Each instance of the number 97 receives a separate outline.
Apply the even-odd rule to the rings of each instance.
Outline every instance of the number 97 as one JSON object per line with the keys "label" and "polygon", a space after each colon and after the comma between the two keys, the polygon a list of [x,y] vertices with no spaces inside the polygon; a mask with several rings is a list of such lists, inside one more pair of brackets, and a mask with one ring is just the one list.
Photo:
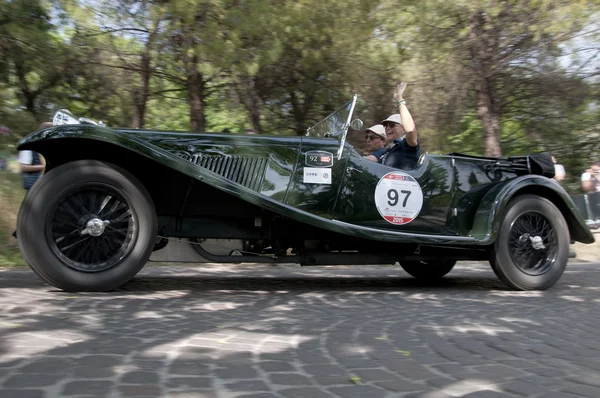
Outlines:
{"label": "number 97", "polygon": [[[387,193],[387,196],[389,200],[388,203],[391,207],[398,205],[398,204],[400,197],[399,192],[395,189],[389,189]],[[400,193],[405,195],[402,203],[402,207],[406,207],[408,199],[411,195],[411,191],[405,190],[401,190]]]}

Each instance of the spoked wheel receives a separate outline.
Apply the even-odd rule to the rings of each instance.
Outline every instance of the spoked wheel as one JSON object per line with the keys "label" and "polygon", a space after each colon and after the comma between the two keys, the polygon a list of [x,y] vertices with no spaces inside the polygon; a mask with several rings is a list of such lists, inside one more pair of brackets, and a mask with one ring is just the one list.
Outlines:
{"label": "spoked wheel", "polygon": [[440,279],[450,272],[456,264],[456,260],[440,260],[431,262],[422,261],[400,261],[401,267],[410,275],[420,280],[427,281],[435,281]]}
{"label": "spoked wheel", "polygon": [[33,270],[45,281],[63,290],[76,291],[104,291],[114,289],[131,279],[144,266],[151,254],[156,238],[157,221],[154,206],[145,188],[134,176],[119,167],[98,161],[77,161],[52,169],[33,187],[22,204],[17,223],[17,236],[22,254]]}
{"label": "spoked wheel", "polygon": [[570,238],[567,224],[562,214],[553,203],[544,198],[532,195],[523,195],[516,198],[509,204],[493,248],[490,262],[495,273],[503,282],[513,289],[524,290],[541,290],[546,289],[555,284],[561,277],[566,267],[568,261]]}
{"label": "spoked wheel", "polygon": [[109,269],[118,264],[120,260],[130,252],[137,237],[139,223],[129,202],[124,198],[124,194],[111,186],[99,183],[88,183],[74,186],[61,194],[56,200],[48,213],[45,225],[47,242],[54,253],[65,265],[75,270],[83,272],[101,272]]}

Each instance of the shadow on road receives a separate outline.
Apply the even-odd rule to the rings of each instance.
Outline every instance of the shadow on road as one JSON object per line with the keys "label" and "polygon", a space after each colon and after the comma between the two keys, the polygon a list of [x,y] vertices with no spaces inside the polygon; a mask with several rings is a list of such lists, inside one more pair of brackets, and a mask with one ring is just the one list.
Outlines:
{"label": "shadow on road", "polygon": [[[112,293],[64,293],[44,284],[29,270],[0,272],[0,366],[1,394],[45,391],[58,396],[103,396],[116,395],[217,397],[244,394],[325,397],[381,397],[390,392],[446,393],[487,391],[507,391],[518,381],[545,393],[557,388],[550,378],[526,369],[560,369],[561,376],[577,370],[581,376],[586,364],[597,359],[600,348],[595,339],[596,328],[588,313],[600,294],[595,288],[599,273],[575,271],[566,275],[557,287],[544,292],[512,292],[499,282],[488,267],[461,268],[435,285],[414,280],[398,268],[373,268],[217,267],[148,267],[133,280]],[[600,373],[590,369],[597,381]]]}

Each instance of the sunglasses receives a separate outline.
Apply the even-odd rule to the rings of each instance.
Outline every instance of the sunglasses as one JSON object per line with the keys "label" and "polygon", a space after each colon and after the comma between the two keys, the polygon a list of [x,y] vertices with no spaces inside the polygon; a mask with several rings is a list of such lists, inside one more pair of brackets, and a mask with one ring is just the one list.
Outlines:
{"label": "sunglasses", "polygon": [[367,135],[365,138],[366,141],[371,141],[377,139],[381,139],[381,137],[374,135]]}

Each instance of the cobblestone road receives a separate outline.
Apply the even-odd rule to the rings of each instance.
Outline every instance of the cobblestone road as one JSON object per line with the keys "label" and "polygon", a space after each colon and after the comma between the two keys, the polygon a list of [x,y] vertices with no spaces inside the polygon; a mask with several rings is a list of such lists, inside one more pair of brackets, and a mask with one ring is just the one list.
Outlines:
{"label": "cobblestone road", "polygon": [[557,286],[543,292],[516,292],[505,289],[486,264],[462,263],[438,286],[420,284],[396,267],[345,267],[303,268],[291,266],[264,266],[146,267],[136,279],[115,292],[104,294],[74,294],[57,291],[41,282],[29,269],[0,271],[0,397],[199,397],[289,398],[354,397],[494,397],[498,396],[567,397],[600,397],[600,264],[572,264]]}

